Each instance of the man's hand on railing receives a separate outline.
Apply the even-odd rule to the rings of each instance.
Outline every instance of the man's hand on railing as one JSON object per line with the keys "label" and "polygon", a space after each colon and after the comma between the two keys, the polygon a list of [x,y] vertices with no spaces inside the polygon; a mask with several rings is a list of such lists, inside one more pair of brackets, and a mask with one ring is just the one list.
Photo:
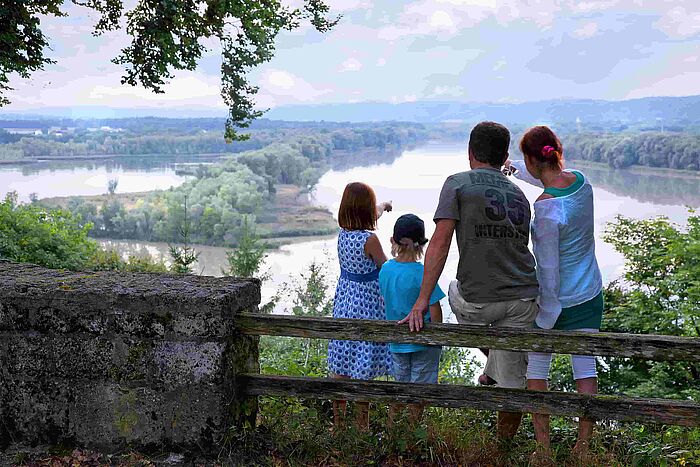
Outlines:
{"label": "man's hand on railing", "polygon": [[423,326],[424,320],[424,314],[428,307],[428,300],[419,297],[413,307],[411,311],[404,319],[400,320],[397,324],[403,324],[408,322],[410,330],[413,332],[417,332],[421,330]]}

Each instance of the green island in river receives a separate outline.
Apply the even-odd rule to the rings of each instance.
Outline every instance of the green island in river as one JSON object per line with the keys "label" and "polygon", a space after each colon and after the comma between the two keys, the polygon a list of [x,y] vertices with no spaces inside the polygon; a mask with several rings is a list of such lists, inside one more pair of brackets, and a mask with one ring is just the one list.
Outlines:
{"label": "green island in river", "polygon": [[[329,235],[335,233],[337,225],[332,213],[326,208],[313,205],[310,201],[307,193],[297,186],[293,185],[277,185],[274,198],[264,208],[267,214],[265,221],[256,223],[257,234],[264,239],[268,247],[274,247],[306,237]],[[144,204],[144,199],[159,194],[154,190],[153,192],[119,193],[88,196],[80,196],[43,198],[39,202],[43,205],[50,208],[69,209],[72,203],[79,203],[93,206],[97,209],[107,203],[116,201],[122,205],[127,212],[137,209]]]}

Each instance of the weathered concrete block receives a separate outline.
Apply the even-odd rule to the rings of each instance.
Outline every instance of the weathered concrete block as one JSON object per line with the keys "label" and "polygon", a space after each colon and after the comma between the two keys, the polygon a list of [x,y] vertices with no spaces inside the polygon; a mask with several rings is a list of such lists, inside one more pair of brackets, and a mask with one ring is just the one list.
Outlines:
{"label": "weathered concrete block", "polygon": [[236,376],[241,373],[258,371],[257,338],[241,335],[235,329],[236,312],[255,310],[260,300],[260,281],[180,275],[120,273],[75,273],[0,261],[0,418],[0,447],[11,439],[29,444],[72,442],[109,451],[130,445],[136,447],[153,446],[208,447],[227,429],[254,415],[254,404],[243,400],[236,391]]}
{"label": "weathered concrete block", "polygon": [[227,428],[230,419],[223,409],[227,406],[226,394],[220,387],[204,384],[190,386],[168,391],[153,390],[147,387],[130,388],[112,384],[95,385],[74,387],[75,398],[68,411],[68,433],[77,444],[91,446],[106,450],[113,449],[117,446],[136,445],[152,447],[167,445],[191,446],[195,440],[199,447],[213,446],[217,435]]}
{"label": "weathered concrete block", "polygon": [[30,379],[26,380],[14,379],[5,389],[2,402],[3,408],[3,423],[7,436],[11,437],[0,445],[4,445],[12,441],[23,441],[28,444],[34,445],[54,442],[65,439],[63,435],[71,396],[67,382],[47,379]]}

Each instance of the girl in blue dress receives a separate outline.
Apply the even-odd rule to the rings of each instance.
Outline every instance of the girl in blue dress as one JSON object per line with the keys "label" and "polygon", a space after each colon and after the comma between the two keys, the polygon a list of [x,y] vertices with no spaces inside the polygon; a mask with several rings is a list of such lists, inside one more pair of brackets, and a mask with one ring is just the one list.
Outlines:
{"label": "girl in blue dress", "polygon": [[[375,195],[371,187],[363,183],[355,182],[347,185],[344,191],[338,215],[340,230],[338,240],[338,255],[341,272],[334,299],[333,316],[337,318],[368,319],[385,320],[384,304],[380,291],[378,280],[379,269],[387,259],[376,234],[371,232],[376,229],[376,222],[383,212],[392,210],[390,202],[377,205]],[[387,344],[362,341],[350,341],[330,340],[328,351],[328,366],[332,377],[368,380],[388,374],[391,367],[391,359]],[[360,429],[369,429],[369,402],[357,402],[356,422]],[[344,422],[347,401],[338,400],[333,403],[335,428],[339,428]]]}

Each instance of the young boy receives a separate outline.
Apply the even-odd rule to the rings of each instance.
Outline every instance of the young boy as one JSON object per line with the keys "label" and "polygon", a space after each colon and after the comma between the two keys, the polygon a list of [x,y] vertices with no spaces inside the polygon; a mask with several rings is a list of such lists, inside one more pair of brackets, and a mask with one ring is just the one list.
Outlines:
{"label": "young boy", "polygon": [[[379,284],[384,301],[387,320],[399,321],[408,315],[420,292],[423,275],[423,265],[418,261],[422,258],[424,245],[429,241],[425,238],[424,222],[414,214],[407,214],[400,217],[396,222],[391,240],[393,259],[383,264],[379,276]],[[441,351],[441,346],[390,343],[389,348],[393,361],[393,375],[398,382],[438,383],[438,368]],[[439,301],[446,296],[437,284],[429,300],[429,308],[425,310],[424,322],[442,323],[442,311]],[[424,406],[417,404],[409,404],[409,410],[412,423],[418,422],[422,416]],[[402,409],[403,405],[391,405],[389,413],[389,425],[393,424],[393,419],[398,410]]]}

